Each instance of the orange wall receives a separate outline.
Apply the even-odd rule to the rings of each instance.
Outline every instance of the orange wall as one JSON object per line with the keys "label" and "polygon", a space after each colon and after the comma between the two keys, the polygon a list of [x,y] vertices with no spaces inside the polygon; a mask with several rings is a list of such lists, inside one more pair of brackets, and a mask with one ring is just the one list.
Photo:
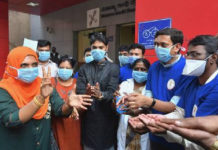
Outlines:
{"label": "orange wall", "polygon": [[[185,1],[181,0],[136,0],[136,26],[135,31],[136,42],[138,42],[138,23],[147,21],[160,19],[165,18],[172,18],[172,27],[182,30],[184,34],[185,38],[185,42],[183,46],[186,47],[188,41],[196,35],[201,34],[212,34],[214,35],[218,33],[218,0],[189,0]],[[146,50],[146,58],[153,62],[157,60],[155,56],[154,50]]]}
{"label": "orange wall", "polygon": [[8,2],[2,1],[0,1],[0,78],[1,78],[4,71],[6,59],[9,51],[9,42],[8,38],[9,40],[8,31]]}

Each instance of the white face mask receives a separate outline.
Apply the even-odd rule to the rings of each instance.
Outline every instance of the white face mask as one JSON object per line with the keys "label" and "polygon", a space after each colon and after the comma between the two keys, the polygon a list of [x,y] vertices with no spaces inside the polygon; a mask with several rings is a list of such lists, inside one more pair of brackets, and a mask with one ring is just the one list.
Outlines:
{"label": "white face mask", "polygon": [[207,60],[211,55],[206,58],[207,59],[202,60],[198,60],[186,59],[186,63],[182,73],[182,75],[191,76],[200,76],[204,73],[207,61]]}

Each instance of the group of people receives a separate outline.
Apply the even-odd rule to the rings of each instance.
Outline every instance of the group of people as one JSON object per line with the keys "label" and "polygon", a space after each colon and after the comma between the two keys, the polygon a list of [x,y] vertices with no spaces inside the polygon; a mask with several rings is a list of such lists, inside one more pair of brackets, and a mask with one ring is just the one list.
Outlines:
{"label": "group of people", "polygon": [[187,53],[184,57],[180,53],[184,39],[182,31],[174,28],[167,28],[157,32],[154,40],[155,50],[158,60],[152,64],[144,58],[145,50],[143,45],[136,43],[129,46],[121,46],[118,51],[119,55],[119,65],[112,62],[108,55],[108,40],[102,33],[95,33],[90,38],[90,47],[84,50],[84,60],[85,64],[80,67],[78,72],[74,72],[76,60],[67,55],[61,56],[56,64],[51,59],[51,42],[44,40],[39,40],[36,52],[27,47],[18,47],[11,50],[7,58],[7,65],[2,79],[0,83],[0,142],[2,149],[11,150],[17,149],[28,150],[69,150],[144,150],[185,150],[218,149],[218,116],[218,98],[218,72],[217,68],[218,62],[218,39],[211,35],[198,35],[189,41]]}

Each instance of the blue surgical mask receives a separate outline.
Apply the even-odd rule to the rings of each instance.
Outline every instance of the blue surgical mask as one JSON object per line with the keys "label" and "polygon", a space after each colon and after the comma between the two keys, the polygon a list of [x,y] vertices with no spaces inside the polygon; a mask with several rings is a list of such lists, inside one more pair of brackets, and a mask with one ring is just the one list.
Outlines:
{"label": "blue surgical mask", "polygon": [[133,79],[138,83],[142,83],[146,81],[147,79],[148,72],[147,74],[147,72],[135,71],[133,69],[132,75]]}
{"label": "blue surgical mask", "polygon": [[123,56],[119,56],[119,58],[120,66],[121,66],[125,65],[129,63],[129,57],[127,56],[121,55]]}
{"label": "blue surgical mask", "polygon": [[132,65],[138,58],[139,60],[139,56],[129,56],[129,63]]}
{"label": "blue surgical mask", "polygon": [[37,78],[38,74],[38,67],[34,67],[32,68],[23,68],[17,69],[18,73],[18,77],[16,77],[20,80],[21,80],[26,83],[31,83]]}
{"label": "blue surgical mask", "polygon": [[169,61],[172,57],[170,53],[171,49],[173,46],[172,46],[168,48],[164,48],[159,46],[155,46],[155,51],[157,56],[160,61],[165,63]]}
{"label": "blue surgical mask", "polygon": [[93,56],[94,60],[98,62],[102,60],[106,55],[106,51],[99,49],[95,49],[91,50],[91,55]]}
{"label": "blue surgical mask", "polygon": [[38,51],[39,56],[39,60],[42,61],[48,61],[46,60],[50,59],[50,51]]}
{"label": "blue surgical mask", "polygon": [[86,57],[85,58],[85,62],[88,63],[92,62],[94,60],[93,56],[88,56]]}
{"label": "blue surgical mask", "polygon": [[58,75],[61,79],[66,81],[67,80],[71,78],[73,73],[73,70],[71,69],[67,69],[59,68],[58,71]]}

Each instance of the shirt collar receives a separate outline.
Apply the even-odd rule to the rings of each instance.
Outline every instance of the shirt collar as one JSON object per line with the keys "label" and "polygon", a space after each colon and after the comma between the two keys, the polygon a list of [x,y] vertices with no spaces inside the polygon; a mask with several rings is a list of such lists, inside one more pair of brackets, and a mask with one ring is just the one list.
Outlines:
{"label": "shirt collar", "polygon": [[161,62],[160,63],[166,68],[170,67],[177,63],[180,59],[181,58],[181,54],[177,55],[178,57],[173,63],[169,64],[165,64]]}
{"label": "shirt collar", "polygon": [[[53,62],[49,59],[47,63],[42,66],[46,66],[52,63]],[[38,64],[41,65],[43,64]]]}
{"label": "shirt collar", "polygon": [[210,82],[216,77],[218,73],[218,68],[208,79],[205,84],[209,83]]}

